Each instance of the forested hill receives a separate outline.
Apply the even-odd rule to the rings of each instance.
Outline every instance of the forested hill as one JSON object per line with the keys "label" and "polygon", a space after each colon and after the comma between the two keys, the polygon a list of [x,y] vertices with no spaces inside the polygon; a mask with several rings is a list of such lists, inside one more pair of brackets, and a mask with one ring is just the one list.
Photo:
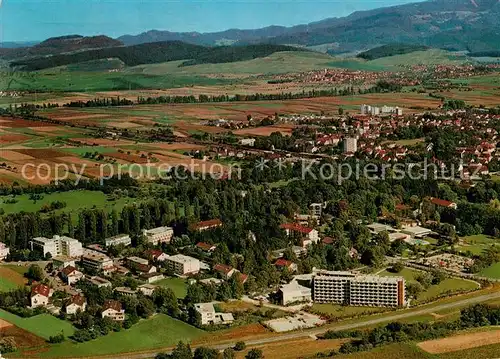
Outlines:
{"label": "forested hill", "polygon": [[17,59],[27,57],[36,57],[60,54],[77,51],[101,48],[122,46],[124,44],[119,41],[103,35],[86,37],[78,35],[69,35],[58,37],[50,38],[42,42],[30,47],[0,48],[0,57],[7,60]]}
{"label": "forested hill", "polygon": [[23,60],[11,62],[10,66],[23,69],[21,70],[33,71],[60,66],[102,59],[113,58],[118,58],[128,66],[157,63],[180,60],[188,60],[183,63],[184,66],[203,63],[222,63],[249,60],[268,56],[276,52],[285,51],[304,51],[304,50],[288,46],[263,44],[242,46],[234,46],[208,47],[190,44],[178,41],[171,41],[169,42],[161,42],[149,43],[125,47],[115,47],[84,51],[70,54],[64,54]]}
{"label": "forested hill", "polygon": [[400,44],[390,44],[378,47],[377,47],[361,53],[356,56],[368,60],[372,60],[384,57],[386,57],[405,54],[417,51],[424,51],[430,48],[422,45]]}

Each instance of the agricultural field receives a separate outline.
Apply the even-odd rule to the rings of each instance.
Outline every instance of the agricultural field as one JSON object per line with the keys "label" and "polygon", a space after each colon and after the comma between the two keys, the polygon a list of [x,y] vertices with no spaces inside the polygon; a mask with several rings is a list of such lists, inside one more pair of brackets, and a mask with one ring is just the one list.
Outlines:
{"label": "agricultural field", "polygon": [[141,321],[128,330],[123,329],[119,332],[114,332],[89,342],[81,343],[76,343],[68,341],[51,346],[50,350],[39,354],[40,358],[50,358],[65,357],[70,353],[72,357],[83,357],[115,354],[164,348],[170,347],[176,345],[180,340],[188,342],[207,334],[205,332],[190,325],[172,318],[163,314],[158,314],[149,319]]}
{"label": "agricultural field", "polygon": [[307,339],[302,339],[290,341],[282,341],[268,344],[264,346],[253,346],[236,354],[236,358],[243,359],[248,352],[253,348],[257,348],[262,350],[264,358],[269,359],[294,359],[300,357],[309,357],[321,351],[325,351],[338,350],[342,344],[347,339],[331,340],[314,340],[309,338]]}
{"label": "agricultural field", "polygon": [[483,346],[487,345],[498,344],[500,343],[500,330],[496,329],[486,329],[488,330],[483,330],[459,334],[440,339],[425,341],[417,344],[419,348],[431,354],[438,354],[459,351]]}
{"label": "agricultural field", "polygon": [[49,314],[42,314],[27,318],[23,318],[8,312],[0,308],[0,319],[1,319],[45,339],[49,339],[49,337],[57,335],[63,332],[65,336],[69,336],[74,333],[75,329],[69,322],[57,318]]}
{"label": "agricultural field", "polygon": [[[114,209],[120,211],[125,205],[138,202],[134,198],[125,197],[117,198],[111,197],[99,191],[79,190],[74,191],[46,194],[40,195],[44,198],[34,200],[28,195],[20,195],[0,196],[0,204],[6,213],[18,213],[22,211],[29,212],[37,212],[45,206],[55,201],[66,202],[66,207],[54,211],[55,213],[66,212],[75,212],[84,207],[91,207],[95,206],[110,212]],[[8,202],[15,200],[15,203]]]}
{"label": "agricultural field", "polygon": [[18,355],[19,354],[25,356],[29,354],[33,353],[33,349],[39,350],[47,345],[44,339],[16,326],[9,322],[2,319],[0,319],[0,337],[3,339],[8,339],[13,341],[16,345],[17,351],[14,355]]}
{"label": "agricultural field", "polygon": [[500,279],[500,262],[494,264],[489,267],[486,268],[479,273],[482,276],[495,279]]}
{"label": "agricultural field", "polygon": [[[21,286],[24,286],[27,282],[22,273],[18,270],[16,270],[17,266],[12,266],[0,265],[0,292],[4,292],[16,289]],[[23,268],[26,272],[26,267],[18,267]]]}
{"label": "agricultural field", "polygon": [[173,277],[171,278],[166,278],[161,280],[154,283],[156,285],[161,286],[172,289],[175,294],[178,298],[183,298],[186,296],[187,292],[187,284],[184,279]]}
{"label": "agricultural field", "polygon": [[[471,291],[479,288],[479,284],[475,282],[468,280],[456,278],[446,278],[438,285],[432,285],[418,296],[417,302],[425,302],[444,294],[451,294],[455,292]],[[403,276],[408,284],[416,281],[416,277],[419,271],[405,267],[400,273],[393,273],[386,270],[379,273],[377,275],[386,276]]]}

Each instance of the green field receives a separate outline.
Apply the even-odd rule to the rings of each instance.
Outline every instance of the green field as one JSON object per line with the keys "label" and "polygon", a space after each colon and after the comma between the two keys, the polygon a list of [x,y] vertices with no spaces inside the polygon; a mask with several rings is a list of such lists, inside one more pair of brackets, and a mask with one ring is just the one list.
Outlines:
{"label": "green field", "polygon": [[109,355],[143,350],[163,348],[173,346],[180,341],[188,342],[196,338],[203,336],[205,332],[201,330],[163,314],[158,314],[147,320],[143,320],[129,329],[111,333],[104,337],[84,343],[76,343],[69,341],[59,344],[53,345],[49,351],[41,353],[39,357],[63,357],[67,356],[78,357],[82,357],[102,355]]}
{"label": "green field", "polygon": [[166,278],[162,280],[155,282],[154,284],[172,289],[175,294],[178,298],[183,298],[186,296],[187,292],[187,286],[186,282],[182,279],[181,278],[177,278],[171,277],[173,278]]}
{"label": "green field", "polygon": [[461,239],[462,244],[455,247],[457,251],[464,252],[470,252],[475,255],[480,255],[487,247],[498,244],[493,237],[482,234],[478,235],[474,235],[463,237]]}
{"label": "green field", "polygon": [[311,308],[313,312],[329,314],[335,318],[346,318],[358,316],[362,316],[383,312],[391,310],[387,308],[369,307],[363,307],[345,306],[334,304],[314,304]]}
{"label": "green field", "polygon": [[[417,302],[424,302],[434,298],[445,293],[459,292],[466,291],[470,291],[474,290],[478,288],[478,284],[474,282],[462,279],[456,278],[447,278],[438,285],[432,285],[426,290],[421,293],[416,301]],[[405,268],[399,273],[393,273],[386,270],[378,274],[382,276],[400,276],[404,277],[407,283],[416,282],[415,278],[419,271],[407,268]]]}
{"label": "green field", "polygon": [[[29,195],[7,196],[0,196],[0,208],[3,208],[6,214],[13,213],[18,213],[22,211],[29,212],[35,212],[40,210],[43,205],[56,201],[66,202],[66,207],[55,212],[71,212],[75,213],[79,210],[85,207],[96,207],[103,208],[110,211],[115,208],[119,211],[127,204],[135,203],[136,199],[124,197],[114,200],[109,200],[108,196],[102,192],[98,191],[78,190],[73,191],[48,194],[42,194],[43,199],[36,201],[30,200]],[[18,202],[11,204],[5,204],[6,200],[14,198]]]}
{"label": "green field", "polygon": [[0,318],[5,320],[21,328],[45,339],[63,332],[65,336],[69,336],[74,333],[75,329],[70,322],[59,319],[49,314],[42,314],[28,318],[23,318],[8,312],[0,308]]}
{"label": "green field", "polygon": [[22,266],[22,267],[17,266],[13,265],[2,265],[0,268],[0,292],[4,292],[13,290],[18,288],[23,283],[24,279],[24,274],[27,270],[27,267]]}
{"label": "green field", "polygon": [[500,279],[500,262],[498,262],[486,268],[482,271],[479,274],[482,276],[491,278],[496,279]]}

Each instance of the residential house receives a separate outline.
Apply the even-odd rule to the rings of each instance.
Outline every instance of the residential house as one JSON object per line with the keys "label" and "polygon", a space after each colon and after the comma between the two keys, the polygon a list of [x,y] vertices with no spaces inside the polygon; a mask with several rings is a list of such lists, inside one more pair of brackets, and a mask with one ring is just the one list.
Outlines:
{"label": "residential house", "polygon": [[74,268],[76,264],[74,258],[69,257],[61,255],[62,256],[57,256],[52,258],[53,268],[59,270],[60,270],[68,266],[73,266]]}
{"label": "residential house", "polygon": [[216,264],[213,268],[214,271],[218,273],[226,280],[230,279],[234,274],[239,272],[239,271],[231,266],[223,264]]}
{"label": "residential house", "polygon": [[291,261],[281,258],[280,258],[273,264],[279,269],[285,269],[285,267],[288,271],[293,272],[297,271],[297,264]]}
{"label": "residential house", "polygon": [[320,240],[318,231],[309,227],[305,227],[295,223],[285,223],[280,226],[280,228],[284,229],[287,235],[292,238],[296,238],[301,239],[301,243],[304,248],[308,245],[312,243],[316,243]]}
{"label": "residential house", "polygon": [[101,277],[97,276],[92,276],[88,281],[92,284],[98,287],[98,288],[107,287],[111,288],[112,287],[112,283],[109,281]]}
{"label": "residential house", "polygon": [[34,286],[33,285],[31,292],[30,301],[31,299],[31,308],[35,308],[41,306],[47,306],[49,302],[49,298],[52,296],[53,292],[47,285],[42,284],[38,284]]}
{"label": "residential house", "polygon": [[85,298],[83,296],[79,295],[74,295],[66,302],[65,306],[66,310],[66,314],[73,315],[71,314],[76,314],[78,311],[83,312],[86,310],[87,303]]}
{"label": "residential house", "polygon": [[103,311],[101,312],[102,318],[108,317],[115,321],[124,321],[125,319],[125,311],[122,307],[122,305],[119,301],[113,300],[106,300],[104,303],[103,307]]}
{"label": "residential house", "polygon": [[218,219],[211,219],[213,220],[202,221],[192,226],[192,230],[195,231],[202,231],[216,228],[222,226],[222,221]]}
{"label": "residential house", "polygon": [[454,202],[449,201],[437,198],[431,197],[430,196],[430,201],[435,205],[441,207],[445,207],[455,209],[457,209],[457,204]]}
{"label": "residential house", "polygon": [[150,265],[148,260],[147,259],[139,258],[141,257],[131,256],[133,257],[129,257],[125,260],[127,261],[127,266],[131,269],[144,273],[152,273],[156,272],[156,267],[152,265]]}
{"label": "residential house", "polygon": [[152,296],[154,291],[157,287],[157,286],[147,283],[139,286],[138,287],[138,291],[140,291],[143,295],[148,296]]}
{"label": "residential house", "polygon": [[216,313],[213,303],[198,303],[194,305],[196,310],[200,313],[201,319],[201,325],[222,324],[231,324],[234,320],[232,313]]}
{"label": "residential house", "polygon": [[204,242],[199,242],[196,244],[196,248],[202,250],[202,251],[207,253],[211,253],[216,249],[216,245],[213,244],[209,244]]}
{"label": "residential house", "polygon": [[67,266],[61,270],[61,278],[69,285],[70,285],[74,284],[80,280],[84,277],[84,274],[76,269],[75,267],[71,266]]}
{"label": "residential house", "polygon": [[145,256],[151,260],[153,261],[160,262],[164,262],[169,256],[160,250],[154,249],[153,249],[145,252]]}
{"label": "residential house", "polygon": [[140,275],[140,279],[141,279],[147,282],[147,283],[151,283],[159,281],[163,279],[164,279],[164,275],[160,273],[156,272],[151,272],[153,273],[144,273]]}

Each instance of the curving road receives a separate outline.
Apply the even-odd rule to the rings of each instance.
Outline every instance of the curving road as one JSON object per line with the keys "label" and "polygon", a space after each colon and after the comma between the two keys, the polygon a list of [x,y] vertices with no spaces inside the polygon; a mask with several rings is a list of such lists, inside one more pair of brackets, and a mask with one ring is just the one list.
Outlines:
{"label": "curving road", "polygon": [[[253,340],[245,340],[246,344],[251,346],[309,337],[321,334],[328,330],[338,331],[347,330],[352,330],[360,328],[403,319],[418,316],[429,314],[434,312],[466,306],[500,298],[500,292],[493,293],[442,304],[416,310],[408,311],[396,314],[383,316],[373,319],[368,319],[354,323],[333,325],[325,326],[321,328],[289,333]],[[139,353],[115,354],[116,355],[93,357],[94,358],[132,359],[148,359],[152,358],[159,352],[171,352],[167,349],[162,351],[154,351]],[[222,350],[234,346],[235,343],[229,343],[217,344],[216,343],[209,345],[204,345],[215,349]],[[71,359],[89,359],[80,357]]]}

